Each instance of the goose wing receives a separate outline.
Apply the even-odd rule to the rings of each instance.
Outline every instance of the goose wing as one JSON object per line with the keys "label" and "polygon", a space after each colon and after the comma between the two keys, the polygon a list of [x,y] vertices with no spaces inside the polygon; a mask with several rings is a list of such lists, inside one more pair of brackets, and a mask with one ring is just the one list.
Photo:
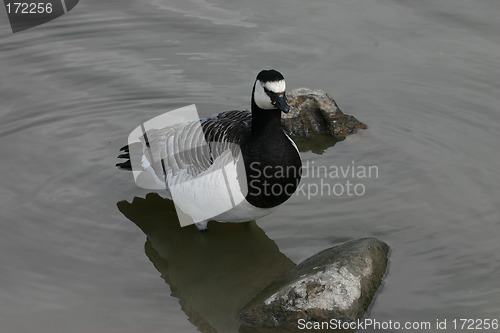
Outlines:
{"label": "goose wing", "polygon": [[230,153],[234,156],[239,153],[239,146],[250,136],[251,124],[251,113],[247,111],[226,111],[200,120],[160,129],[154,129],[147,131],[142,139],[144,150],[142,165],[144,169],[151,167],[158,178],[165,179],[166,174],[175,177],[181,174],[195,177],[212,168],[217,168],[221,157]]}

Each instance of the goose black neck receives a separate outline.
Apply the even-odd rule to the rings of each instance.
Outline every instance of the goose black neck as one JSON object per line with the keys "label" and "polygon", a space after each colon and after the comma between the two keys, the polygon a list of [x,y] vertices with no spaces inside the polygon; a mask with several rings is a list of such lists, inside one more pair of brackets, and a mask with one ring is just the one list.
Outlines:
{"label": "goose black neck", "polygon": [[282,133],[281,120],[281,110],[277,109],[269,110],[259,108],[252,97],[252,105],[251,103],[252,111],[252,121],[251,134],[254,138],[256,136],[267,135],[265,136],[272,134],[272,136]]}
{"label": "goose black neck", "polygon": [[[249,191],[245,198],[251,205],[261,208],[269,208],[278,206],[287,200],[295,192],[300,180],[301,161],[298,152],[284,132],[281,125],[281,109],[267,110],[259,108],[252,97],[252,124],[250,138],[242,146],[242,154],[245,165],[246,175],[246,187]],[[282,189],[277,193],[272,193],[265,189],[278,189]]]}

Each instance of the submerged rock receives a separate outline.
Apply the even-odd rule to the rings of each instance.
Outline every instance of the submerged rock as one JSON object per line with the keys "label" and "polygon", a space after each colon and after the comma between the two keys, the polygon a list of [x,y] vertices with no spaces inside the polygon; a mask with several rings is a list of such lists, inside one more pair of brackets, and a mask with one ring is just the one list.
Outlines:
{"label": "submerged rock", "polygon": [[306,137],[310,137],[316,134],[333,136],[338,141],[344,140],[347,135],[354,133],[360,129],[365,129],[366,125],[362,123],[352,116],[344,114],[339,108],[333,98],[322,90],[314,90],[306,88],[299,88],[287,93],[287,100],[291,108],[290,113],[282,115],[282,123],[285,131],[291,136]]}
{"label": "submerged rock", "polygon": [[372,300],[381,282],[386,269],[389,246],[383,242],[373,238],[367,238],[348,242],[323,251],[306,260],[284,274],[268,286],[241,311],[240,318],[243,325],[255,328],[285,328],[293,331],[298,329],[298,323],[300,319],[310,322],[324,322],[334,319],[345,321],[353,321],[362,317]]}

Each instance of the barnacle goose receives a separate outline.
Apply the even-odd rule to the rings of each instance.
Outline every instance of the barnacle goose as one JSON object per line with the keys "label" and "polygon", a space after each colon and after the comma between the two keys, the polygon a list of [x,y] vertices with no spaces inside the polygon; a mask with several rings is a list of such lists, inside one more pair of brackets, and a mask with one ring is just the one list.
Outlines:
{"label": "barnacle goose", "polygon": [[[298,150],[291,138],[283,132],[281,125],[281,112],[288,113],[290,108],[286,100],[284,76],[276,70],[263,70],[257,76],[252,90],[251,111],[225,111],[197,121],[189,122],[170,127],[147,131],[142,140],[144,151],[141,163],[142,168],[155,176],[158,182],[162,182],[166,187],[168,199],[173,197],[172,186],[180,184],[173,198],[175,204],[181,206],[182,211],[191,216],[200,230],[206,230],[208,220],[223,222],[244,222],[254,220],[269,214],[278,206],[286,201],[296,190],[301,177],[300,173],[302,165]],[[207,216],[207,212],[215,210],[229,190],[234,204],[228,209],[223,209],[221,213]],[[116,164],[120,169],[131,170],[131,161]],[[130,158],[128,146],[124,146],[120,158]],[[199,142],[205,140],[209,146],[199,150]],[[214,172],[223,169],[227,172]]]}

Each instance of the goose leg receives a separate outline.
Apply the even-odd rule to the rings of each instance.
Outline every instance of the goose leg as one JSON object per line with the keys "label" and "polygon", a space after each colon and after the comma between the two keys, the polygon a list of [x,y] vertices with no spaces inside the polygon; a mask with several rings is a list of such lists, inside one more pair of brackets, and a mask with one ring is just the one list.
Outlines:
{"label": "goose leg", "polygon": [[208,231],[208,220],[204,220],[206,221],[202,221],[194,224],[196,225],[196,226],[199,231]]}

